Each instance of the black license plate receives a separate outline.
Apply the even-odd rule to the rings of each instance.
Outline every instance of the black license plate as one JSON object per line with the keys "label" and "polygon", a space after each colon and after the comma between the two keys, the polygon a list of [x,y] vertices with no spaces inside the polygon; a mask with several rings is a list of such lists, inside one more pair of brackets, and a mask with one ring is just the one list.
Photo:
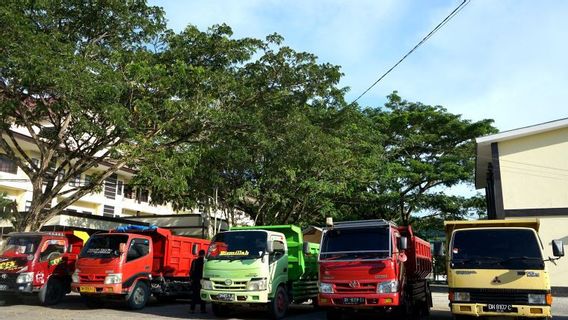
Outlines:
{"label": "black license plate", "polygon": [[517,312],[517,308],[516,308],[509,304],[488,304],[486,305],[488,306],[484,307],[484,311],[488,312],[492,312],[507,313]]}
{"label": "black license plate", "polygon": [[361,304],[365,303],[365,298],[343,298],[343,304]]}
{"label": "black license plate", "polygon": [[217,295],[217,299],[223,301],[233,301],[234,299],[234,294],[226,293],[220,293]]}
{"label": "black license plate", "polygon": [[0,284],[0,291],[8,291],[9,289],[8,285]]}

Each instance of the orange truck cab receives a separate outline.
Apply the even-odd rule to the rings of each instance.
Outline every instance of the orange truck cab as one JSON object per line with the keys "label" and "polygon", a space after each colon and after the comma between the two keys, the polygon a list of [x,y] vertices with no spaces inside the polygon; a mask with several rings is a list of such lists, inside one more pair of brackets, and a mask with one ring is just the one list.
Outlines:
{"label": "orange truck cab", "polygon": [[88,306],[93,307],[100,306],[103,299],[112,299],[125,300],[131,309],[142,309],[146,304],[151,294],[160,300],[164,300],[191,295],[191,287],[189,281],[189,274],[192,261],[197,258],[199,250],[208,250],[209,240],[175,235],[170,230],[154,227],[127,226],[118,228],[107,233],[99,233],[91,236],[81,253],[77,262],[72,284],[73,290],[81,294]]}
{"label": "orange truck cab", "polygon": [[77,231],[66,231],[64,232],[32,232],[10,233],[0,252],[0,300],[6,303],[13,302],[23,295],[37,295],[41,304],[46,305],[53,305],[58,303],[66,294],[70,292],[71,276],[74,271],[77,257],[88,237],[85,232]]}

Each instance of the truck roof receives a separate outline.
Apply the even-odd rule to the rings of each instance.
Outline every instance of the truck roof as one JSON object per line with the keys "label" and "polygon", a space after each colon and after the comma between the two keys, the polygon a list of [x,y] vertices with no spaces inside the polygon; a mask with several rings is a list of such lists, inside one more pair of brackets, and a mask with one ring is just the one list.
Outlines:
{"label": "truck roof", "polygon": [[462,221],[445,221],[444,224],[447,237],[454,231],[460,229],[485,228],[505,227],[514,228],[531,228],[538,232],[540,223],[537,218],[526,218],[522,219],[500,220],[484,220]]}
{"label": "truck roof", "polygon": [[394,222],[383,219],[372,219],[370,220],[347,221],[333,223],[335,224],[332,226],[336,228],[366,227],[381,226],[391,226],[396,227],[396,224]]}

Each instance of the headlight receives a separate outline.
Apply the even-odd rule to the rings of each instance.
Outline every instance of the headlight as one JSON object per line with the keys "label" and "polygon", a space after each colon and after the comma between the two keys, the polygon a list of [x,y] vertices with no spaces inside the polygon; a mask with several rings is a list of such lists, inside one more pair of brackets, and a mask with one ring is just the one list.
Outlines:
{"label": "headlight", "polygon": [[377,293],[396,293],[398,290],[398,281],[396,280],[390,280],[392,281],[387,281],[379,283],[377,287]]}
{"label": "headlight", "polygon": [[333,285],[329,283],[320,283],[319,287],[320,293],[333,293]]}
{"label": "headlight", "polygon": [[544,305],[546,304],[546,298],[545,294],[528,294],[528,302],[529,304]]}
{"label": "headlight", "polygon": [[79,274],[80,270],[78,269],[76,269],[72,275],[72,282],[75,283],[79,283],[80,281]]}
{"label": "headlight", "polygon": [[24,273],[20,273],[17,278],[16,281],[16,283],[20,284],[25,283],[29,283],[33,282],[34,273],[32,272],[26,272]]}
{"label": "headlight", "polygon": [[470,300],[470,293],[468,292],[454,292],[454,301],[465,302],[469,302]]}
{"label": "headlight", "polygon": [[202,278],[201,283],[202,289],[209,290],[213,290],[213,286],[212,281],[203,279]]}
{"label": "headlight", "polygon": [[118,284],[122,283],[122,275],[121,273],[118,273],[114,274],[109,274],[105,277],[104,284]]}
{"label": "headlight", "polygon": [[247,283],[247,290],[250,291],[257,291],[266,290],[267,288],[267,283],[266,279],[263,278],[263,279],[252,280]]}

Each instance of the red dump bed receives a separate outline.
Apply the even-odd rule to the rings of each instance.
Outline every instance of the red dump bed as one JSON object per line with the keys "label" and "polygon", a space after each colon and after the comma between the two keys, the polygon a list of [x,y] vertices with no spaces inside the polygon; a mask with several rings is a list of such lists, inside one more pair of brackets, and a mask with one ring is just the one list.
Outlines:
{"label": "red dump bed", "polygon": [[168,277],[174,277],[185,278],[189,277],[189,273],[192,261],[197,258],[200,250],[207,251],[210,241],[203,239],[177,235],[172,234],[170,230],[162,228],[156,228],[155,230],[139,231],[133,231],[129,230],[128,233],[134,233],[148,236],[152,238],[153,246],[153,255],[152,276],[157,277],[161,276]]}
{"label": "red dump bed", "polygon": [[408,279],[425,279],[432,271],[432,257],[430,243],[414,235],[411,226],[402,226],[397,228],[402,236],[406,236],[408,239],[408,249],[406,250],[407,260],[405,264]]}

